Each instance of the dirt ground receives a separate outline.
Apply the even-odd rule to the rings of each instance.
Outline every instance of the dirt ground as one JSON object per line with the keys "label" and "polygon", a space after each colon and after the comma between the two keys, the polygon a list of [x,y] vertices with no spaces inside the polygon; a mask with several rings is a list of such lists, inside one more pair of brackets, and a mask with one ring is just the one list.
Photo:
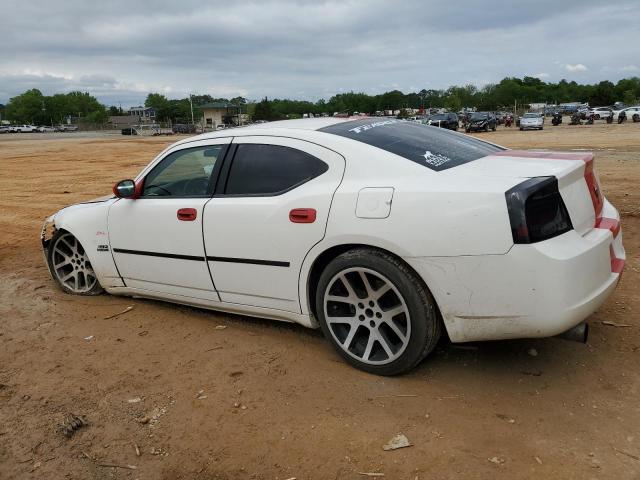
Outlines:
{"label": "dirt ground", "polygon": [[[558,339],[510,341],[454,346],[445,343],[413,372],[398,378],[382,378],[360,372],[343,363],[319,332],[292,325],[223,314],[151,301],[104,295],[94,298],[68,296],[57,289],[48,275],[38,241],[42,219],[65,205],[106,194],[115,180],[133,176],[174,138],[124,138],[118,135],[0,135],[0,479],[364,479],[378,473],[389,479],[484,479],[489,478],[640,479],[640,262],[640,124],[606,125],[602,121],[592,126],[547,126],[544,131],[526,132],[504,128],[477,136],[514,148],[585,149],[596,150],[596,163],[605,195],[620,209],[628,260],[620,286],[603,307],[589,319],[592,330],[587,346]],[[70,413],[86,416],[88,423],[67,440],[58,427]],[[397,433],[406,434],[412,447],[384,452],[382,446]],[[130,306],[133,311],[106,319]]]}

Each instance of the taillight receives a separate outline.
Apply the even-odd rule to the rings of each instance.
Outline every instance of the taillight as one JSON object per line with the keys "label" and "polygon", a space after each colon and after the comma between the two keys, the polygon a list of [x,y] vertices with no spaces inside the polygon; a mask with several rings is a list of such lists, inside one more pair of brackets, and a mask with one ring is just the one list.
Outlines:
{"label": "taillight", "polygon": [[525,181],[508,190],[505,194],[511,226],[514,244],[527,244],[542,241],[557,236],[573,229],[568,212],[559,191],[557,178],[553,177],[535,177]]}

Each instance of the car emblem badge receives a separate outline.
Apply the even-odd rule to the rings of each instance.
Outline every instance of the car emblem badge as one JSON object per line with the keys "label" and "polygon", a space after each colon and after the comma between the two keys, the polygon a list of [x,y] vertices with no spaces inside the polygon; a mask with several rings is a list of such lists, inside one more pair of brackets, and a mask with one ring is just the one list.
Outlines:
{"label": "car emblem badge", "polygon": [[98,245],[97,250],[98,251],[100,252],[109,251],[109,246],[107,245]]}

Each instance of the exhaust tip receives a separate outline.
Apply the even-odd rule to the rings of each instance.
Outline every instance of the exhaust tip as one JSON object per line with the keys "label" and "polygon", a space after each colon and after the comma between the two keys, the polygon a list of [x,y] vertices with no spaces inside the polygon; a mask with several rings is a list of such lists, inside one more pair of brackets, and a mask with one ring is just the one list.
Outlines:
{"label": "exhaust tip", "polygon": [[577,325],[563,333],[557,336],[566,340],[575,341],[581,343],[587,343],[589,331],[589,327],[586,322],[582,322]]}

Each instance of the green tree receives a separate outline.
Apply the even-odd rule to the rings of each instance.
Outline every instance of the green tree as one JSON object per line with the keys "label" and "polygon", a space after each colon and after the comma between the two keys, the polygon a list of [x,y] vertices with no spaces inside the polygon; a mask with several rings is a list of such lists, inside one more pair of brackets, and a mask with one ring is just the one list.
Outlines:
{"label": "green tree", "polygon": [[637,102],[637,98],[633,90],[630,89],[625,91],[622,98],[623,103],[630,106],[635,105]]}
{"label": "green tree", "polygon": [[6,108],[5,116],[12,121],[19,123],[41,123],[46,117],[44,114],[44,97],[39,89],[31,89],[15,97],[11,98]]}
{"label": "green tree", "polygon": [[595,106],[605,106],[613,104],[616,100],[615,98],[614,87],[613,83],[609,81],[603,81],[594,86],[588,98],[590,105]]}
{"label": "green tree", "polygon": [[458,96],[456,95],[451,95],[446,97],[445,102],[445,106],[448,110],[456,112],[460,110],[463,107],[462,102]]}
{"label": "green tree", "polygon": [[156,113],[156,118],[161,121],[165,121],[171,119],[173,112],[170,107],[171,105],[170,101],[165,97],[167,96],[157,93],[149,93],[145,100],[145,107],[149,107],[155,109]]}
{"label": "green tree", "polygon": [[271,104],[266,96],[264,99],[256,104],[253,117],[254,120],[265,120],[269,121],[277,119],[271,107]]}

